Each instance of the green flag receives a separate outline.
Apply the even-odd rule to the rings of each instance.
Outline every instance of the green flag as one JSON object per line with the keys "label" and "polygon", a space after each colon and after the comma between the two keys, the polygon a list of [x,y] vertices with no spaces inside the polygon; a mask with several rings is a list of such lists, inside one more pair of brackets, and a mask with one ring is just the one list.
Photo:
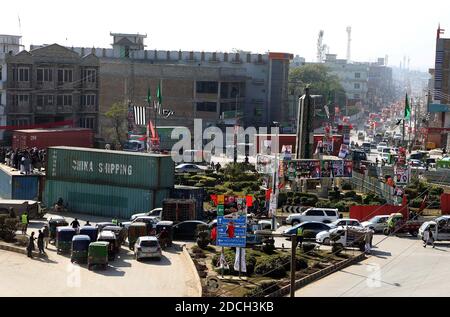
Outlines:
{"label": "green flag", "polygon": [[411,115],[411,109],[409,101],[408,94],[406,94],[405,105],[405,114],[404,118],[406,119],[410,119]]}
{"label": "green flag", "polygon": [[149,87],[148,89],[147,98],[147,103],[150,104],[151,104],[152,99],[151,95],[151,91]]}
{"label": "green flag", "polygon": [[156,95],[159,105],[162,105],[162,96],[160,84],[158,84],[157,92]]}

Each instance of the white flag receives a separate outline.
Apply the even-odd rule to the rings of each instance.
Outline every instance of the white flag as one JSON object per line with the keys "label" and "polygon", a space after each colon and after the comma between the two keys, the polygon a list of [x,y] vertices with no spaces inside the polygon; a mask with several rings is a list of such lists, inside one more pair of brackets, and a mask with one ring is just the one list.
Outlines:
{"label": "white flag", "polygon": [[239,260],[241,252],[242,252],[241,261],[241,269],[240,271],[245,273],[247,272],[246,267],[245,252],[245,248],[236,248],[236,254],[234,266],[234,270],[238,272],[239,272]]}
{"label": "white flag", "polygon": [[144,126],[147,124],[146,115],[146,108],[141,106],[134,106],[134,114],[135,124],[137,125]]}

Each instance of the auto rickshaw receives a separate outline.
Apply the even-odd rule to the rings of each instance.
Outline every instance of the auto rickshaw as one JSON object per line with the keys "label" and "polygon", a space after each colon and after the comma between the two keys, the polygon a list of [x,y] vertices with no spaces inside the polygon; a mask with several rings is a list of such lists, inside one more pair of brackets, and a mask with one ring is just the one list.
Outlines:
{"label": "auto rickshaw", "polygon": [[108,265],[108,256],[109,242],[99,241],[95,242],[90,243],[88,251],[88,267],[89,271],[93,266],[100,266],[104,269],[106,269]]}
{"label": "auto rickshaw", "polygon": [[73,262],[80,263],[86,263],[88,258],[88,252],[89,246],[91,241],[89,236],[85,235],[77,235],[72,238],[71,260],[72,264]]}
{"label": "auto rickshaw", "polygon": [[119,249],[116,236],[114,232],[108,231],[103,231],[99,234],[98,238],[98,242],[107,242],[109,243],[108,250],[108,260],[110,261],[114,261],[116,253],[120,250]]}
{"label": "auto rickshaw", "polygon": [[56,246],[57,252],[58,254],[62,253],[66,253],[70,252],[72,245],[72,240],[76,233],[75,229],[74,229],[70,227],[57,227],[56,234]]}
{"label": "auto rickshaw", "polygon": [[128,233],[126,228],[118,226],[108,226],[103,228],[103,231],[110,231],[115,233],[119,247],[123,244],[127,238],[127,235]]}
{"label": "auto rickshaw", "polygon": [[133,223],[129,226],[128,231],[128,238],[129,246],[130,250],[134,250],[134,245],[138,238],[142,236],[147,236],[147,226],[145,223],[139,222],[137,223]]}
{"label": "auto rickshaw", "polygon": [[59,227],[64,227],[69,225],[65,218],[61,216],[53,216],[48,220],[48,224],[50,236],[50,240],[55,240],[56,238],[56,228]]}
{"label": "auto rickshaw", "polygon": [[98,228],[97,228],[90,226],[85,226],[80,228],[79,233],[81,235],[86,235],[90,237],[92,243],[93,242],[97,241],[98,232]]}
{"label": "auto rickshaw", "polygon": [[[163,249],[167,246],[167,247],[171,247],[172,246],[173,236],[173,222],[169,221],[162,221],[157,223],[156,228],[156,232],[160,244]],[[166,229],[167,234],[165,238],[161,236],[161,232]]]}

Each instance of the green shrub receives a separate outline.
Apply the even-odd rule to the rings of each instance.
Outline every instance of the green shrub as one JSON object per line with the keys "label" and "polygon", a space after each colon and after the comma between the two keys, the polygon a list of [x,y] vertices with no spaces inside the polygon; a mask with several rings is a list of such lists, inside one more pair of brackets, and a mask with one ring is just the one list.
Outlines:
{"label": "green shrub", "polygon": [[278,279],[278,278],[282,278],[286,276],[286,267],[288,262],[285,256],[277,256],[273,257],[268,257],[256,265],[255,269],[255,273],[259,275],[265,276]]}
{"label": "green shrub", "polygon": [[353,187],[351,183],[346,183],[342,184],[342,190],[353,190]]}
{"label": "green shrub", "polygon": [[324,200],[320,200],[316,205],[317,208],[333,208],[334,206],[334,204],[333,204],[329,201]]}
{"label": "green shrub", "polygon": [[357,195],[358,194],[354,191],[350,191],[348,192],[347,192],[344,194],[344,198],[355,198]]}
{"label": "green shrub", "polygon": [[268,281],[263,281],[256,287],[252,289],[245,294],[244,293],[244,297],[263,297],[279,290],[280,286],[278,285],[278,281],[272,280]]}
{"label": "green shrub", "polygon": [[[224,272],[225,275],[238,275],[238,272],[234,270],[235,255],[235,251],[231,249],[227,249],[225,252],[225,258],[229,266],[229,269],[225,269]],[[255,270],[255,266],[257,261],[255,256],[251,253],[250,252],[246,252],[246,266],[247,270],[246,275],[249,276],[253,275],[253,274]],[[216,271],[221,273],[221,269],[216,267],[219,261],[220,257],[220,253],[215,255],[214,255],[211,261],[212,266],[216,268]]]}
{"label": "green shrub", "polygon": [[315,244],[309,243],[303,243],[302,246],[302,250],[304,253],[308,253],[314,250],[316,246]]}
{"label": "green shrub", "polygon": [[281,192],[280,194],[279,192],[278,199],[278,207],[282,207],[286,205],[288,200],[288,196],[287,193],[285,193]]}
{"label": "green shrub", "polygon": [[429,190],[430,195],[440,196],[444,193],[444,189],[440,187],[436,186],[433,186],[430,191]]}
{"label": "green shrub", "polygon": [[410,188],[406,188],[405,190],[405,194],[407,194],[409,199],[412,200],[410,199],[415,199],[418,195],[418,189]]}

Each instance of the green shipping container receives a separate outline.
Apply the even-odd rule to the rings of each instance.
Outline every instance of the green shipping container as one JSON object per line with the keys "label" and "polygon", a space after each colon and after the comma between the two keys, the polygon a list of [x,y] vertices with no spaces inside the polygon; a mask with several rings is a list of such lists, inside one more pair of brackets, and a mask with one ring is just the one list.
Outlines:
{"label": "green shipping container", "polygon": [[47,179],[74,182],[82,182],[107,185],[138,188],[149,190],[157,190],[163,188],[172,188],[174,185],[174,163],[170,155],[159,155],[143,153],[134,153],[119,151],[114,151],[67,147],[53,147],[49,149],[47,157]]}
{"label": "green shipping container", "polygon": [[165,189],[157,191],[123,187],[82,183],[48,180],[46,184],[44,196],[44,203],[48,206],[53,206],[60,197],[66,202],[68,202],[70,212],[105,217],[123,219],[129,219],[132,214],[150,211],[154,208],[161,207],[163,200],[169,197],[170,190]]}

